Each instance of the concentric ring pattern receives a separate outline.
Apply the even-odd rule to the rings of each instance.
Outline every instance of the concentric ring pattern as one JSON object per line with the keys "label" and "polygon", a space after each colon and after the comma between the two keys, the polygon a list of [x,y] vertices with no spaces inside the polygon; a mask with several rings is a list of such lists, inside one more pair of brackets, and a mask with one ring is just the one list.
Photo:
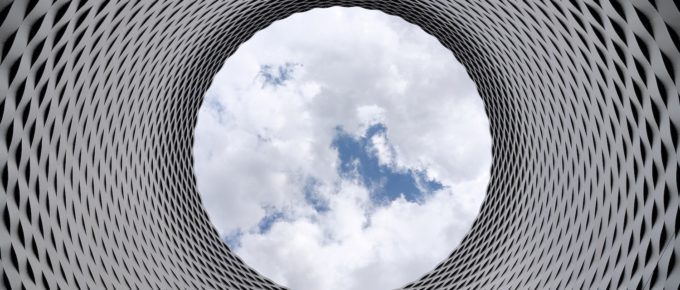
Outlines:
{"label": "concentric ring pattern", "polygon": [[470,232],[448,258],[419,280],[404,287],[410,289],[583,289],[592,288],[677,289],[680,285],[679,139],[680,133],[680,12],[677,1],[536,0],[526,1],[389,0],[321,1],[261,0],[151,1],[111,0],[1,0],[0,9],[0,289],[281,289],[249,268],[222,243],[203,210],[192,170],[192,136],[202,96],[222,63],[245,40],[274,21],[312,8],[339,5],[378,9],[416,24],[439,39],[466,66],[484,101],[491,125],[494,161],[486,200]]}

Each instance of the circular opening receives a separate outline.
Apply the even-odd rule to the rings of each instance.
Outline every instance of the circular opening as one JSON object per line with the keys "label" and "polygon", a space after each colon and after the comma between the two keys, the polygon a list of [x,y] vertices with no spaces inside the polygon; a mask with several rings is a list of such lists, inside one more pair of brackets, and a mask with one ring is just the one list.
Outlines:
{"label": "circular opening", "polygon": [[416,279],[431,269],[455,248],[476,217],[487,186],[491,161],[491,139],[482,101],[464,68],[435,38],[400,18],[365,9],[333,7],[294,15],[259,32],[228,59],[208,90],[199,114],[195,137],[194,160],[198,187],[210,218],[227,245],[248,264],[277,283],[296,289],[391,289]]}

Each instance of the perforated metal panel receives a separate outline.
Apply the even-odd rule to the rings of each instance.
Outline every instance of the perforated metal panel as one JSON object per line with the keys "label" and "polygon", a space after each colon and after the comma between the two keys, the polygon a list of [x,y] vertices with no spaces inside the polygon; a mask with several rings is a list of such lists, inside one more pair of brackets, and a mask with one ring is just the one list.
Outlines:
{"label": "perforated metal panel", "polygon": [[405,289],[581,289],[594,288],[677,289],[680,285],[679,139],[680,123],[680,13],[677,1],[580,1],[490,1],[420,0],[332,1],[248,0],[105,1],[0,0],[0,286],[4,289],[280,289],[247,266],[224,245],[207,218],[196,189],[192,166],[192,135],[203,94],[223,62],[245,40],[274,21],[312,8],[339,5],[378,9],[418,25],[439,39],[465,66],[478,87],[490,119],[494,160],[488,193],[477,220],[461,244],[432,271]]}

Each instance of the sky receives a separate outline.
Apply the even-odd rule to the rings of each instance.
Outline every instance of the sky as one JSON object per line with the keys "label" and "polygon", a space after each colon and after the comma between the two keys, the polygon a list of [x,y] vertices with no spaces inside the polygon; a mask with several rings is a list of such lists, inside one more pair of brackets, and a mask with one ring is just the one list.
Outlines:
{"label": "sky", "polygon": [[298,290],[337,289],[393,289],[419,278],[448,256],[469,229],[478,212],[487,187],[491,162],[491,140],[488,121],[475,85],[453,55],[435,39],[416,26],[384,13],[356,8],[334,8],[313,10],[284,19],[259,32],[229,57],[206,93],[195,132],[194,157],[197,185],[209,217],[226,244],[255,270],[282,285]]}

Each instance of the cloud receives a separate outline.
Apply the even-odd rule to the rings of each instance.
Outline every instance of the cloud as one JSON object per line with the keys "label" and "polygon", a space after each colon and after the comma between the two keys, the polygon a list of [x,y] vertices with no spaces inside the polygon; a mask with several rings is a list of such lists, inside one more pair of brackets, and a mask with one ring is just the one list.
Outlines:
{"label": "cloud", "polygon": [[482,102],[464,69],[433,37],[400,19],[377,12],[354,8],[330,8],[294,15],[258,33],[226,61],[224,68],[217,74],[200,111],[195,136],[194,156],[198,187],[211,220],[225,240],[247,263],[263,274],[294,289],[370,289],[399,287],[425,273],[446,257],[467,231],[479,208],[488,182],[491,154],[489,129]]}
{"label": "cloud", "polygon": [[371,148],[374,154],[377,156],[379,164],[383,166],[392,166],[394,162],[395,156],[394,148],[388,145],[388,141],[385,134],[376,134],[370,137],[370,142]]}

